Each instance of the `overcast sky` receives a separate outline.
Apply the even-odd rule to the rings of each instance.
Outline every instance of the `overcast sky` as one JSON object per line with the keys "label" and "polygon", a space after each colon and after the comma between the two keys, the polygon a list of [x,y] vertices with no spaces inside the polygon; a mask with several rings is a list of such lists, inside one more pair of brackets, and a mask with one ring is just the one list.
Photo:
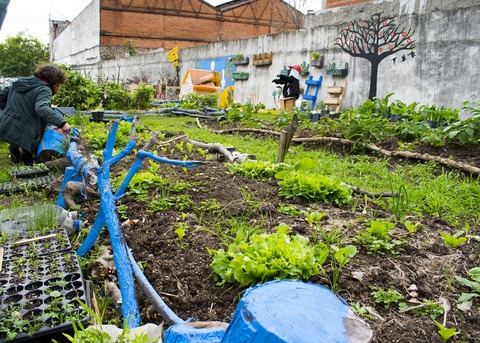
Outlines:
{"label": "overcast sky", "polygon": [[[61,20],[72,20],[93,0],[11,0],[7,9],[7,13],[0,31],[0,43],[3,43],[7,37],[15,36],[22,31],[37,38],[45,44],[49,43],[49,18]],[[314,10],[320,9],[321,0],[311,0],[312,5],[308,8]],[[206,0],[209,4],[216,5],[226,2],[225,0]]]}

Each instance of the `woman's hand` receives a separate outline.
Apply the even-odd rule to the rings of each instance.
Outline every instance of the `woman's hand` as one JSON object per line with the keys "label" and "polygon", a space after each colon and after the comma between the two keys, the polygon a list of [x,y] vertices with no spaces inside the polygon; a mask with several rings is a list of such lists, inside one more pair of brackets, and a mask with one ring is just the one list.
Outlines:
{"label": "woman's hand", "polygon": [[60,129],[62,130],[64,134],[68,134],[70,132],[71,128],[69,124],[67,123],[65,123]]}

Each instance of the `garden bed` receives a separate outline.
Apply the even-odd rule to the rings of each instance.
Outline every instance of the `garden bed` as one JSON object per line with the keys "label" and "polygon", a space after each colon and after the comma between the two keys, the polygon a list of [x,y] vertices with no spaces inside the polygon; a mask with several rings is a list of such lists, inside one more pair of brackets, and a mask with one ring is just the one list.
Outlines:
{"label": "garden bed", "polygon": [[[440,209],[436,215],[419,216],[409,213],[405,219],[418,225],[409,229],[399,222],[391,232],[392,240],[404,242],[398,246],[390,245],[380,255],[355,240],[373,221],[392,222],[392,208],[368,198],[354,194],[354,202],[347,205],[337,205],[330,202],[310,202],[300,197],[285,198],[279,194],[279,181],[274,178],[263,180],[229,174],[224,161],[207,151],[189,147],[187,143],[177,138],[183,134],[165,129],[161,131],[169,142],[155,148],[160,155],[172,159],[205,161],[200,167],[190,170],[161,164],[158,168],[145,161],[143,171],[150,171],[153,176],[142,175],[124,197],[118,200],[117,205],[125,239],[150,282],[167,304],[180,318],[198,321],[218,321],[229,322],[244,290],[236,284],[217,285],[218,277],[212,272],[210,251],[222,248],[240,230],[261,230],[266,233],[273,233],[282,222],[289,226],[292,235],[303,235],[313,242],[321,234],[308,221],[305,213],[322,213],[321,226],[328,236],[337,235],[342,245],[353,244],[357,247],[357,253],[342,270],[336,285],[338,293],[365,319],[375,332],[375,342],[442,342],[439,329],[430,316],[440,323],[444,322],[443,301],[447,300],[451,307],[446,316],[445,326],[459,333],[450,341],[475,342],[480,337],[478,300],[474,299],[471,309],[457,307],[460,295],[471,290],[455,280],[455,276],[466,276],[466,271],[480,264],[478,252],[479,225],[472,225],[469,232],[469,241],[455,248],[445,244],[439,232],[453,234],[463,229],[464,225],[448,223]],[[378,162],[388,166],[389,170],[416,164],[415,160],[385,156],[355,147],[333,142],[325,143],[302,143],[302,148],[292,148],[288,156],[305,151],[317,152],[323,150],[358,164],[367,161],[373,165]],[[412,150],[421,153],[429,153],[480,166],[480,150],[477,144],[466,149],[452,144],[441,147],[419,144]],[[161,324],[164,320],[138,290],[138,299],[143,323]],[[86,278],[91,277],[99,288],[106,282],[117,281],[113,270],[102,266],[85,270]],[[460,180],[466,181],[469,177],[454,170],[431,164],[427,179],[443,178],[452,174]],[[306,281],[331,287],[334,269],[330,263],[325,263],[320,274],[309,277]],[[93,223],[98,212],[99,200],[88,199],[80,205],[87,223]],[[112,166],[112,175],[117,176],[130,167],[133,155]],[[111,306],[106,309],[104,323],[116,320],[120,326],[121,314],[118,309]],[[261,146],[269,144],[266,136],[260,133],[248,133],[246,140],[254,140]],[[392,151],[398,148],[398,142],[391,140],[378,145]],[[296,137],[314,136],[313,131],[299,129]],[[105,228],[99,243],[109,247],[108,235]],[[209,129],[225,129],[224,124],[208,122]],[[238,153],[251,153],[240,145],[235,145]],[[184,126],[197,127],[198,123],[192,120]],[[400,307],[399,302],[404,302],[409,310]],[[358,184],[365,176],[358,173]],[[410,308],[425,304],[417,311]]]}

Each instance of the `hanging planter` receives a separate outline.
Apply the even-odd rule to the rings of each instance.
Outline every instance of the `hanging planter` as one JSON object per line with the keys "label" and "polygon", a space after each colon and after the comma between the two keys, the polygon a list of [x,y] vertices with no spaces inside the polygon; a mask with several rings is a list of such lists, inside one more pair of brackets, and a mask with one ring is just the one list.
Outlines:
{"label": "hanging planter", "polygon": [[245,72],[233,72],[232,75],[232,79],[235,80],[248,80],[249,78],[249,73]]}
{"label": "hanging planter", "polygon": [[324,55],[320,56],[321,55],[317,52],[312,52],[311,54],[310,65],[313,67],[319,68],[323,68],[325,56]]}
{"label": "hanging planter", "polygon": [[338,69],[335,64],[336,63],[332,63],[328,68],[327,66],[326,73],[327,75],[336,76],[347,76],[348,74],[348,70],[349,66],[348,63],[345,63],[345,68],[343,69]]}
{"label": "hanging planter", "polygon": [[255,53],[253,61],[253,65],[258,66],[270,65],[272,64],[272,60],[273,54],[272,52],[268,53],[256,54]]}
{"label": "hanging planter", "polygon": [[250,61],[249,57],[243,57],[243,55],[239,54],[231,58],[231,63],[235,65],[248,65]]}

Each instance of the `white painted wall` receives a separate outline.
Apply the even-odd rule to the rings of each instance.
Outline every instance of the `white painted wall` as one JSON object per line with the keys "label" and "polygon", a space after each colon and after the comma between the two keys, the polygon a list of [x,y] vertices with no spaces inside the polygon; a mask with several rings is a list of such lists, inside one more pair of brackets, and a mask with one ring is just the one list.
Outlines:
{"label": "white painted wall", "polygon": [[[407,59],[404,63],[394,63],[388,58],[381,62],[378,77],[378,97],[384,97],[390,93],[395,93],[390,100],[400,100],[406,103],[418,102],[424,104],[459,108],[465,100],[480,101],[480,70],[478,66],[480,52],[480,3],[476,0],[453,1],[448,0],[380,0],[349,7],[318,11],[307,15],[306,29],[294,32],[212,44],[180,50],[180,81],[188,68],[194,68],[196,60],[214,58],[241,53],[252,60],[255,53],[273,52],[273,64],[267,67],[245,66],[238,66],[238,71],[250,72],[249,81],[236,81],[235,102],[241,103],[251,100],[256,103],[261,102],[271,109],[275,106],[272,94],[276,86],[271,82],[284,66],[293,63],[309,62],[311,51],[318,51],[325,56],[325,64],[335,62],[338,67],[349,63],[349,75],[343,108],[361,105],[368,97],[370,78],[370,63],[363,59],[353,58],[334,45],[335,39],[342,28],[354,19],[368,19],[373,13],[382,12],[398,17],[397,21],[415,29],[416,57]],[[123,59],[100,61],[94,57],[95,41],[86,37],[85,30],[93,30],[94,24],[76,27],[82,32],[70,35],[89,40],[71,46],[73,53],[56,52],[54,56],[61,56],[62,63],[69,61],[73,68],[89,72],[91,76],[124,81],[145,75],[153,86],[159,79],[174,78],[175,74],[163,50],[143,55],[138,55]],[[335,79],[326,75],[325,69],[309,68],[315,79],[321,75],[325,78],[319,96],[320,101],[326,97],[326,89]],[[69,40],[65,41],[62,35],[62,44],[56,40],[54,46],[63,49]],[[90,7],[85,10],[98,9],[98,0],[94,0],[95,8]],[[86,18],[96,15],[90,12]],[[85,48],[73,50],[76,46]],[[397,62],[403,53],[399,52]]]}
{"label": "white painted wall", "polygon": [[74,66],[75,70],[82,71],[92,69],[92,66],[96,65],[100,60],[99,48],[100,44],[100,21],[99,0],[93,0],[70,24],[53,42],[52,50],[52,60],[56,63]]}

